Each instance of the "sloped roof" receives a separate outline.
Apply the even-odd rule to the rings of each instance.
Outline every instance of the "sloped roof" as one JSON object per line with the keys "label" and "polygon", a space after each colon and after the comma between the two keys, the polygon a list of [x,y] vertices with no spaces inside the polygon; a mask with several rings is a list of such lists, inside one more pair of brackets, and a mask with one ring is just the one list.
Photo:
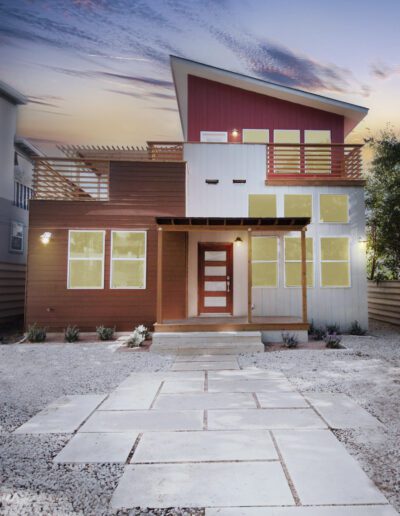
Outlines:
{"label": "sloped roof", "polygon": [[184,139],[187,140],[188,122],[188,75],[192,75],[221,83],[246,90],[251,91],[283,100],[344,116],[344,130],[345,136],[368,114],[368,108],[334,99],[313,93],[263,80],[227,70],[171,55],[170,60],[175,87]]}
{"label": "sloped roof", "polygon": [[12,87],[2,81],[0,81],[0,96],[4,97],[11,102],[16,105],[22,105],[27,104],[28,100],[25,96],[16,90]]}

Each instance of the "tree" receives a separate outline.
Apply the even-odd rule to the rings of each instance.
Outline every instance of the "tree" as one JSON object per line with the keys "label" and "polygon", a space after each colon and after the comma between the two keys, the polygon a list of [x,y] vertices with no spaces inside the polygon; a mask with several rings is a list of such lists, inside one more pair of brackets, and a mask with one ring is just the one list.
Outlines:
{"label": "tree", "polygon": [[367,181],[366,189],[367,231],[368,276],[370,280],[390,279],[398,279],[400,275],[400,140],[392,129],[387,129],[378,136],[371,138],[366,141],[372,148],[374,155]]}

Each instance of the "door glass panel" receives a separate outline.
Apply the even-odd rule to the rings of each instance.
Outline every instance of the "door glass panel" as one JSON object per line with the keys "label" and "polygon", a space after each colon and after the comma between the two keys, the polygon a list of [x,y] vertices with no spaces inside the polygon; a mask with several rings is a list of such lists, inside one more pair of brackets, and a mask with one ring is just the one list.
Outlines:
{"label": "door glass panel", "polygon": [[205,269],[205,276],[226,276],[227,272],[226,271],[226,266],[206,266]]}
{"label": "door glass panel", "polygon": [[226,282],[224,281],[205,281],[204,287],[205,291],[226,291]]}
{"label": "door glass panel", "polygon": [[204,299],[204,306],[207,307],[226,307],[226,297],[207,297],[207,295]]}
{"label": "door glass panel", "polygon": [[206,251],[205,254],[205,260],[208,261],[226,261],[226,251]]}

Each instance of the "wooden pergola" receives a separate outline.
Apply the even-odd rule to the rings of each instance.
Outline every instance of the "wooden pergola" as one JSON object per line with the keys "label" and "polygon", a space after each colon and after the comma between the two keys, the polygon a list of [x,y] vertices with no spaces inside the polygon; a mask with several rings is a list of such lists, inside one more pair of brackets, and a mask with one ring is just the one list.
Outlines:
{"label": "wooden pergola", "polygon": [[[156,326],[164,325],[162,300],[163,288],[163,233],[168,232],[221,231],[240,231],[247,230],[249,235],[248,242],[248,288],[247,321],[241,323],[240,327],[249,327],[253,329],[257,326],[252,314],[252,242],[251,237],[254,233],[265,232],[275,233],[280,232],[300,232],[301,242],[301,288],[302,306],[301,323],[297,327],[308,325],[307,310],[307,280],[306,257],[306,236],[307,226],[310,222],[310,218],[306,217],[286,218],[287,217],[265,218],[215,218],[189,217],[167,218],[156,218],[158,234],[157,243],[157,316]],[[260,324],[260,329],[267,329],[266,326],[278,326],[274,324]]]}

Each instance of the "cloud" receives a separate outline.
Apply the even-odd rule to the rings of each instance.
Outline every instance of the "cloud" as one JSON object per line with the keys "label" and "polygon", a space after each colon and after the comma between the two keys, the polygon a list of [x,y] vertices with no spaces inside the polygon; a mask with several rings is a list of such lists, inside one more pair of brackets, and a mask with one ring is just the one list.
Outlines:
{"label": "cloud", "polygon": [[139,99],[153,99],[172,100],[176,99],[175,95],[166,94],[157,92],[143,92],[141,93],[130,91],[115,89],[106,89],[106,91],[113,93],[127,96]]}
{"label": "cloud", "polygon": [[390,66],[384,63],[380,62],[374,62],[376,63],[372,63],[370,69],[371,73],[375,78],[384,80],[387,79],[393,75],[400,74],[400,66]]}
{"label": "cloud", "polygon": [[141,76],[129,75],[107,72],[94,72],[94,74],[100,77],[116,79],[120,80],[124,82],[132,83],[136,83],[142,85],[159,87],[164,88],[173,88],[173,82],[169,80],[158,79],[149,77]]}
{"label": "cloud", "polygon": [[49,96],[28,96],[28,101],[32,104],[36,104],[48,107],[59,108],[59,101],[63,100],[62,97],[51,95],[47,95]]}

